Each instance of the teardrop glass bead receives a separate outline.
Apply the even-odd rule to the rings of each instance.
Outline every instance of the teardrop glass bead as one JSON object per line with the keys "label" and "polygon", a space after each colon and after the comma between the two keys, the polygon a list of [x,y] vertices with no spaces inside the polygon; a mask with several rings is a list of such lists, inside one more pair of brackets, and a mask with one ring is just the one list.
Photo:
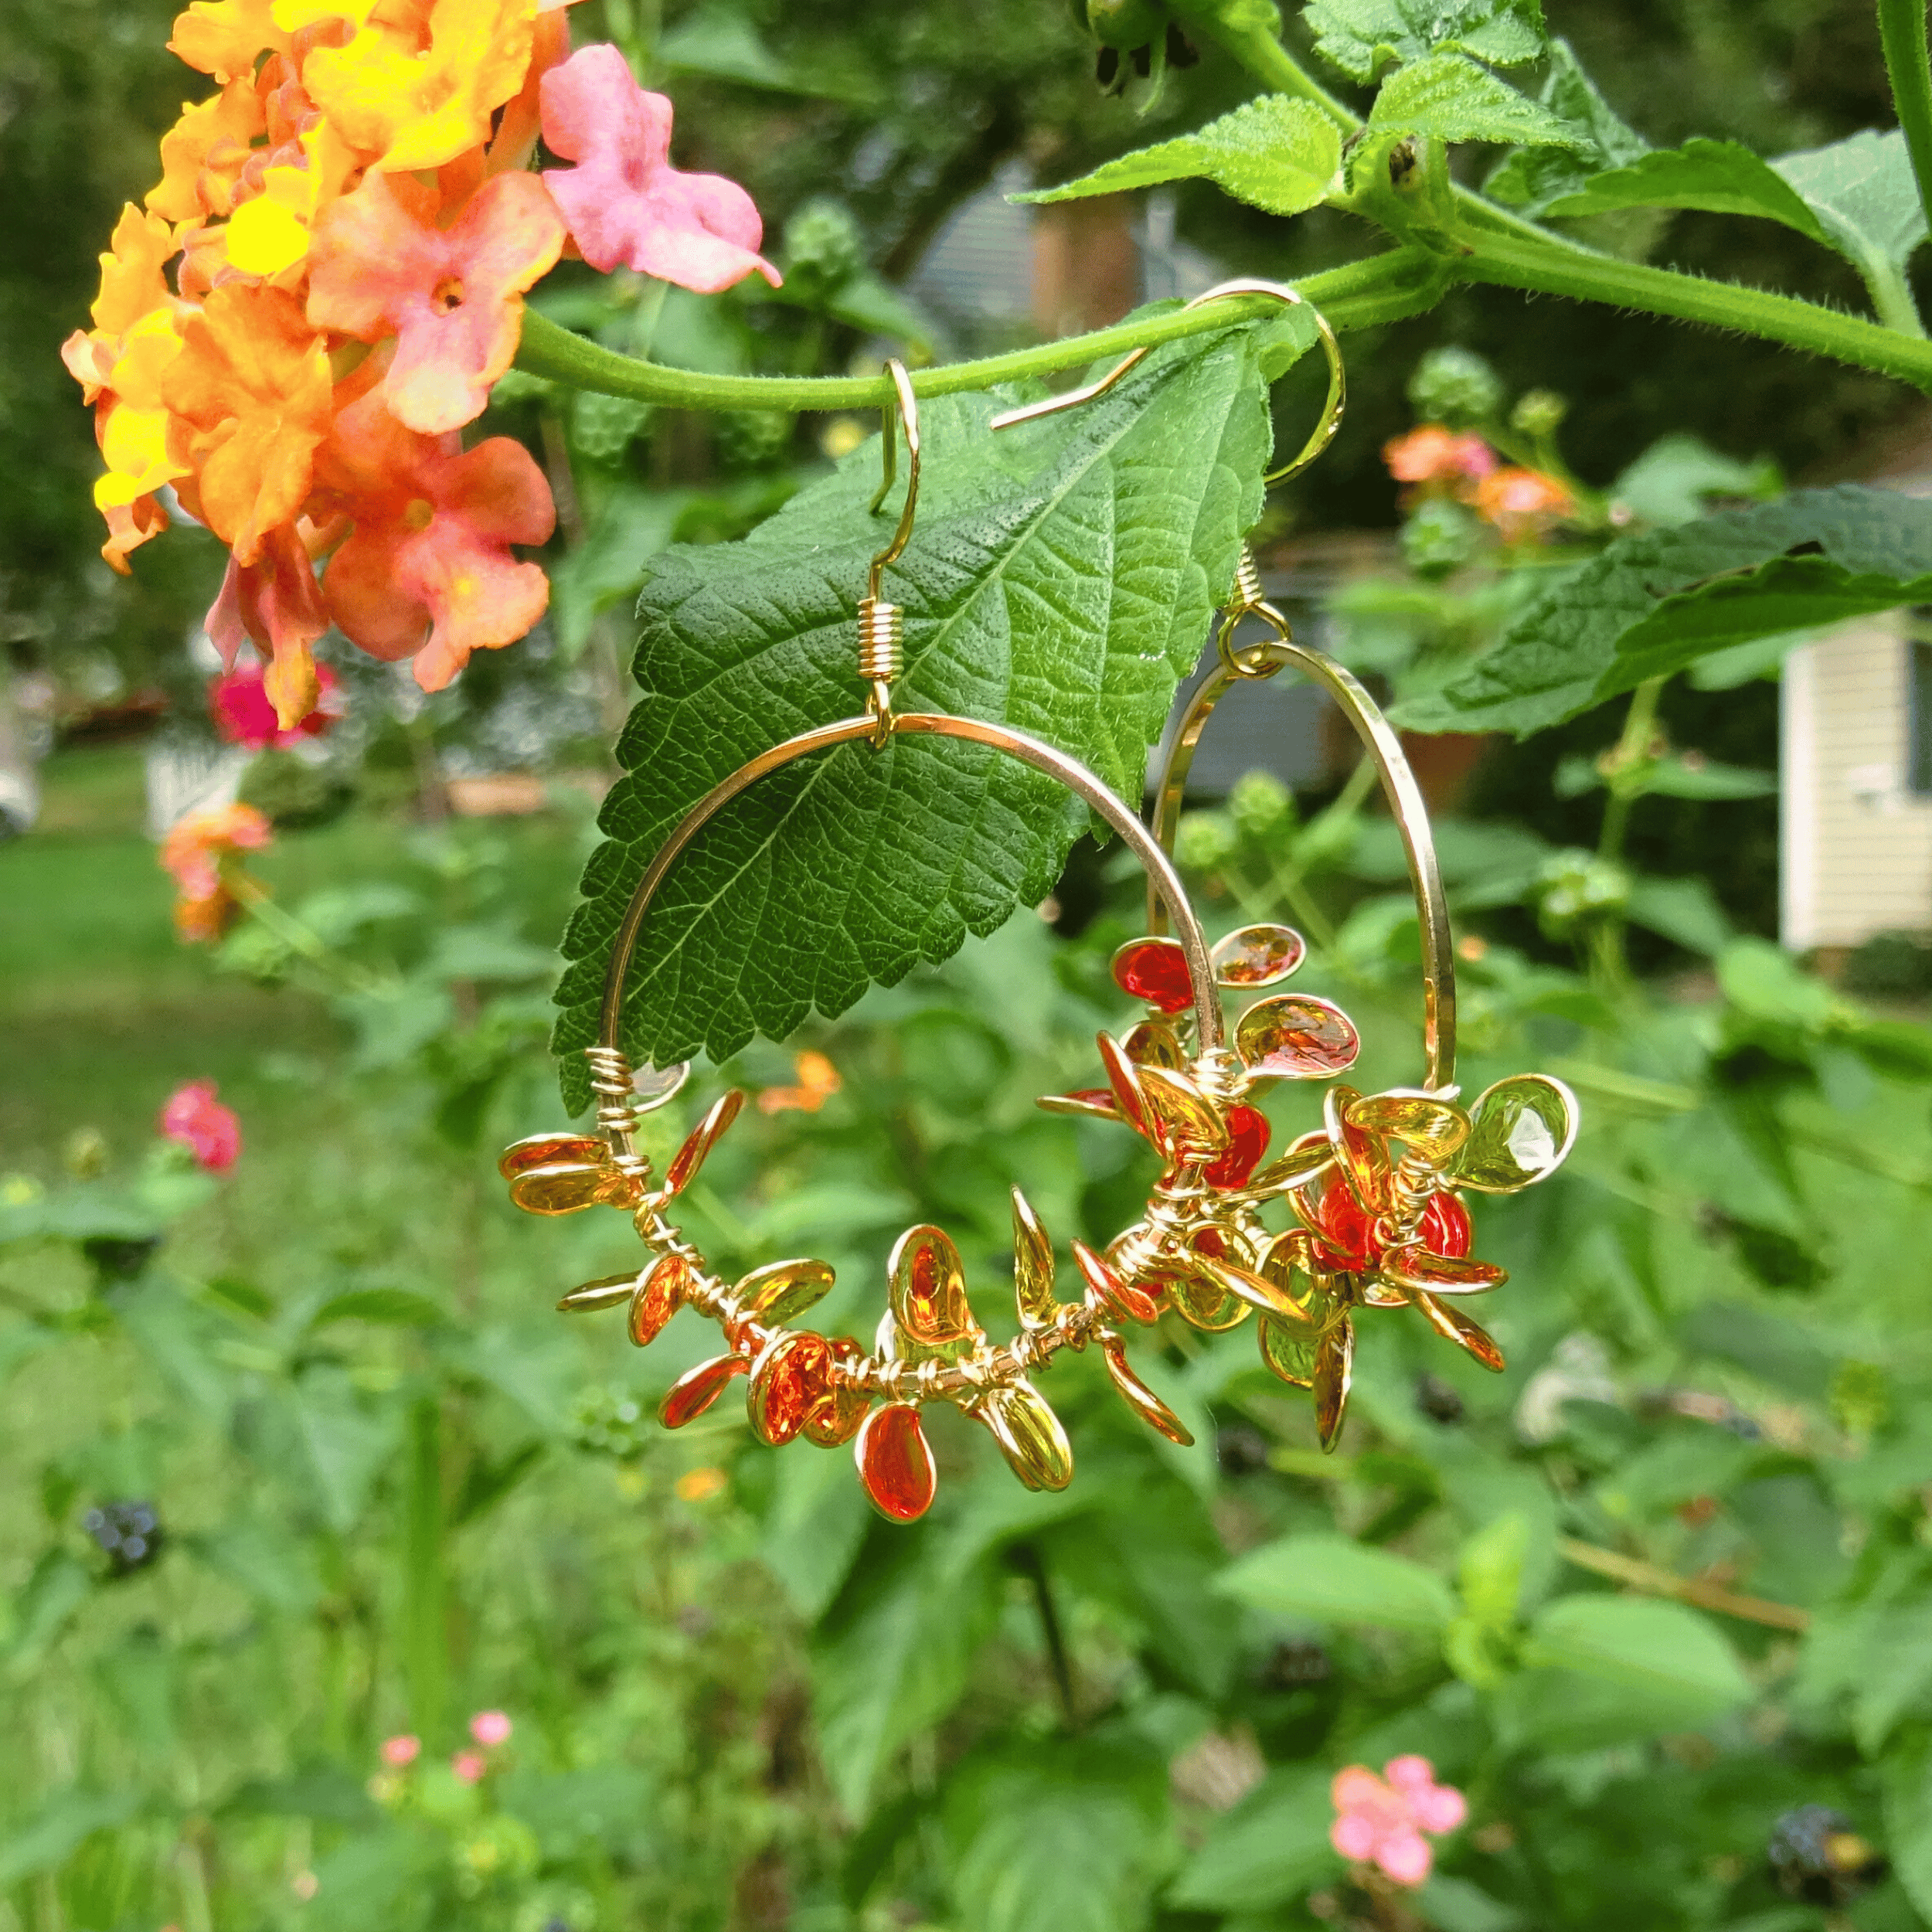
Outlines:
{"label": "teardrop glass bead", "polygon": [[1158,1305],[1145,1290],[1128,1281],[1084,1243],[1075,1238],[1070,1244],[1077,1263],[1091,1291],[1111,1316],[1149,1325],[1158,1318]]}
{"label": "teardrop glass bead", "polygon": [[1221,1190],[1242,1188],[1254,1173],[1266,1152],[1271,1131],[1267,1117],[1256,1108],[1239,1102],[1227,1108],[1225,1117],[1230,1139],[1226,1150],[1202,1172],[1202,1179],[1210,1186]]}
{"label": "teardrop glass bead", "polygon": [[1305,955],[1305,944],[1299,933],[1280,924],[1264,923],[1245,927],[1226,935],[1213,947],[1211,955],[1219,984],[1228,988],[1260,988],[1284,981],[1298,970]]}
{"label": "teardrop glass bead", "polygon": [[1192,1004],[1193,995],[1184,947],[1173,938],[1148,937],[1127,942],[1114,955],[1111,968],[1115,983],[1130,996],[1144,1001],[1164,1014],[1177,1013]]}
{"label": "teardrop glass bead", "polygon": [[863,1358],[864,1352],[852,1337],[832,1337],[828,1343],[834,1372],[828,1398],[808,1415],[802,1430],[807,1440],[822,1447],[837,1447],[851,1440],[862,1423],[872,1403],[869,1394],[838,1379],[837,1372],[841,1369],[849,1371]]}
{"label": "teardrop glass bead", "polygon": [[1059,1308],[1054,1292],[1055,1263],[1052,1243],[1020,1189],[1012,1189],[1012,1210],[1015,1246],[1015,1292],[1018,1312],[1023,1328],[1029,1331],[1052,1326]]}
{"label": "teardrop glass bead", "polygon": [[971,1412],[993,1435],[1010,1466],[1027,1488],[1056,1492],[1067,1487],[1073,1475],[1073,1453],[1062,1424],[1049,1404],[1032,1386],[1023,1379],[992,1389]]}
{"label": "teardrop glass bead", "polygon": [[514,1143],[502,1153],[498,1164],[500,1175],[505,1179],[514,1179],[517,1175],[534,1168],[562,1164],[600,1165],[610,1151],[605,1142],[599,1138],[564,1132],[553,1132],[529,1136]]}
{"label": "teardrop glass bead", "polygon": [[631,1298],[628,1324],[630,1338],[637,1346],[647,1346],[657,1338],[682,1303],[691,1283],[690,1264],[683,1255],[675,1253],[662,1256],[639,1278]]}
{"label": "teardrop glass bead", "polygon": [[1104,1344],[1103,1358],[1115,1389],[1139,1417],[1169,1440],[1184,1447],[1192,1446],[1195,1438],[1171,1409],[1138,1377],[1127,1362],[1124,1349],[1117,1342]]}
{"label": "teardrop glass bead", "polygon": [[660,1409],[660,1420],[666,1428],[675,1429],[683,1426],[709,1410],[733,1377],[747,1372],[750,1365],[743,1356],[733,1353],[702,1362],[678,1379],[666,1394]]}
{"label": "teardrop glass bead", "polygon": [[875,1506],[890,1519],[905,1523],[917,1520],[929,1509],[936,1493],[937,1471],[916,1406],[893,1403],[872,1411],[860,1429],[855,1441],[855,1459],[863,1486]]}
{"label": "teardrop glass bead", "polygon": [[1236,1048],[1249,1072],[1257,1076],[1293,1079],[1323,1079],[1345,1070],[1356,1059],[1361,1042],[1354,1025],[1338,1006],[1311,995],[1281,995],[1259,1002],[1241,1016],[1236,1031]]}
{"label": "teardrop glass bead", "polygon": [[800,1434],[811,1414],[829,1396],[832,1354],[828,1339],[808,1330],[782,1335],[767,1345],[753,1366],[747,1396],[748,1412],[754,1431],[769,1446],[783,1446]]}
{"label": "teardrop glass bead", "polygon": [[668,1196],[681,1192],[696,1176],[712,1148],[732,1124],[743,1106],[745,1096],[741,1090],[732,1089],[719,1097],[682,1145],[665,1172],[664,1189]]}
{"label": "teardrop glass bead", "polygon": [[912,1341],[925,1347],[941,1347],[966,1338],[972,1324],[964,1281],[963,1264],[955,1245],[943,1230],[927,1223],[908,1230],[896,1243],[889,1260],[890,1308],[900,1326]]}
{"label": "teardrop glass bead", "polygon": [[738,1283],[736,1292],[742,1308],[754,1319],[769,1327],[788,1324],[819,1302],[835,1284],[835,1272],[828,1263],[805,1257],[775,1262],[753,1270]]}
{"label": "teardrop glass bead", "polygon": [[1573,1096],[1565,1085],[1545,1075],[1512,1076],[1486,1089],[1470,1107],[1473,1129],[1454,1171],[1456,1182],[1479,1192],[1500,1194],[1515,1192],[1546,1177],[1563,1163],[1574,1140],[1580,1111]]}

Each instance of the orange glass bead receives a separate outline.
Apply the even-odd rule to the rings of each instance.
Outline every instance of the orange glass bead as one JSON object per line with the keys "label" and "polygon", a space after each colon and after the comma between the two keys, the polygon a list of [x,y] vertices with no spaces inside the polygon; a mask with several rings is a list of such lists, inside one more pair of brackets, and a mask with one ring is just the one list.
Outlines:
{"label": "orange glass bead", "polygon": [[749,1416],[756,1434],[767,1444],[780,1447],[799,1434],[813,1412],[829,1397],[832,1355],[829,1342],[820,1335],[806,1330],[782,1335],[767,1345],[753,1366],[747,1397]]}
{"label": "orange glass bead", "polygon": [[505,1179],[514,1179],[517,1175],[534,1168],[563,1163],[598,1165],[607,1156],[609,1150],[601,1138],[563,1132],[551,1132],[529,1136],[518,1141],[504,1151],[498,1162],[498,1172]]}
{"label": "orange glass bead", "polygon": [[1268,1119],[1260,1111],[1243,1103],[1228,1107],[1225,1117],[1229,1134],[1228,1147],[1202,1172],[1202,1179],[1211,1187],[1223,1189],[1240,1189],[1250,1179],[1266,1152],[1271,1131]]}
{"label": "orange glass bead", "polygon": [[1279,982],[1295,973],[1305,957],[1305,944],[1299,933],[1279,924],[1264,923],[1241,928],[1226,936],[1213,947],[1211,955],[1219,984],[1227,988],[1261,988]]}
{"label": "orange glass bead", "polygon": [[859,1430],[855,1444],[855,1458],[864,1488],[876,1507],[890,1519],[904,1523],[918,1519],[930,1507],[936,1494],[937,1471],[916,1406],[893,1403],[872,1412]]}
{"label": "orange glass bead", "polygon": [[1076,1262],[1094,1294],[1111,1316],[1149,1325],[1158,1318],[1158,1305],[1145,1290],[1126,1281],[1109,1264],[1080,1240],[1075,1238],[1070,1243]]}
{"label": "orange glass bead", "polygon": [[735,1121],[746,1097],[741,1090],[728,1090],[711,1108],[682,1145],[666,1170],[664,1185],[666,1193],[674,1195],[682,1191],[696,1176],[713,1146]]}
{"label": "orange glass bead", "polygon": [[1109,1375],[1117,1392],[1141,1418],[1171,1440],[1184,1447],[1192,1446],[1195,1438],[1172,1410],[1135,1375],[1126,1360],[1124,1349],[1117,1339],[1104,1342],[1104,1359]]}
{"label": "orange glass bead", "polygon": [[[837,1447],[850,1440],[862,1423],[870,1406],[871,1397],[864,1391],[834,1380],[826,1400],[808,1413],[802,1431],[807,1440],[822,1447]],[[828,1344],[833,1364],[849,1367],[862,1359],[865,1352],[852,1337],[833,1337]]]}
{"label": "orange glass bead", "polygon": [[1193,992],[1185,951],[1179,942],[1171,938],[1148,937],[1129,941],[1115,953],[1111,967],[1116,984],[1131,997],[1143,1000],[1164,1014],[1179,1012],[1193,1003]]}
{"label": "orange glass bead", "polygon": [[711,1407],[732,1379],[748,1371],[749,1364],[744,1357],[736,1353],[709,1359],[700,1363],[679,1379],[667,1393],[660,1408],[660,1419],[664,1427],[674,1429],[684,1426]]}
{"label": "orange glass bead", "polygon": [[645,1346],[655,1339],[682,1303],[691,1283],[690,1264],[683,1255],[673,1253],[662,1256],[638,1280],[631,1300],[628,1325],[630,1339],[637,1346]]}
{"label": "orange glass bead", "polygon": [[899,1240],[889,1259],[889,1295],[893,1313],[901,1328],[915,1343],[928,1347],[941,1346],[964,1339],[971,1325],[961,1260],[956,1247],[944,1231],[927,1223],[910,1229]]}
{"label": "orange glass bead", "polygon": [[1258,1002],[1242,1015],[1236,1029],[1236,1047],[1249,1072],[1257,1076],[1295,1079],[1323,1078],[1342,1072],[1352,1064],[1359,1051],[1359,1036],[1349,1018],[1331,1002],[1305,995],[1281,995]]}

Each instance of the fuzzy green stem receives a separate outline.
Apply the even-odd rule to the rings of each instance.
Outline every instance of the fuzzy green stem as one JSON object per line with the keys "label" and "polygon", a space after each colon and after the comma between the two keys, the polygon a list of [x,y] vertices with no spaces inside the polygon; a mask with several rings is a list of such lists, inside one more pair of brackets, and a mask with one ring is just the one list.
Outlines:
{"label": "fuzzy green stem", "polygon": [[[721,376],[645,362],[600,346],[529,310],[525,315],[517,366],[580,389],[629,397],[674,407],[835,410],[879,408],[889,403],[893,392],[885,375],[855,378],[787,378]],[[923,397],[967,392],[1051,372],[1134,349],[1279,314],[1278,305],[1264,297],[1238,297],[1202,308],[1172,311],[1024,350],[917,371],[910,377],[915,393]],[[1356,328],[1393,320],[1431,307],[1446,284],[1440,260],[1420,249],[1397,249],[1308,278],[1297,287],[1339,329]]]}
{"label": "fuzzy green stem", "polygon": [[1932,221],[1932,60],[1928,56],[1926,0],[1878,0],[1877,12],[1883,53],[1900,128],[1904,133],[1923,207]]}
{"label": "fuzzy green stem", "polygon": [[1287,52],[1274,34],[1253,21],[1238,25],[1226,22],[1211,12],[1197,15],[1182,0],[1172,8],[1192,28],[1216,43],[1274,90],[1311,102],[1328,115],[1345,133],[1352,133],[1363,125],[1361,117],[1321,87]]}

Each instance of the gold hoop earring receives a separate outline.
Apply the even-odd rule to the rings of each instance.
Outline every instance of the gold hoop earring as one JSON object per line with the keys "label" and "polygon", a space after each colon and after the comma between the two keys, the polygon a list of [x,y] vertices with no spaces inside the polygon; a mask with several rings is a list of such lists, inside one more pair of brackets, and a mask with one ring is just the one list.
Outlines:
{"label": "gold hoop earring", "polygon": [[[894,538],[873,560],[859,615],[857,670],[869,692],[864,712],[784,740],[746,762],[690,807],[644,871],[615,936],[604,984],[597,1045],[586,1050],[597,1104],[595,1134],[536,1135],[508,1149],[499,1164],[516,1206],[543,1216],[606,1204],[628,1211],[651,1257],[643,1269],[583,1284],[558,1304],[573,1312],[626,1305],[631,1342],[647,1345],[682,1306],[719,1323],[726,1349],[682,1376],[664,1399],[661,1419],[675,1428],[702,1414],[741,1376],[754,1432],[774,1446],[802,1436],[826,1447],[851,1440],[866,1492],[886,1515],[915,1520],[934,1500],[936,1474],[919,1416],[923,1404],[949,1401],[987,1427],[1021,1480],[1033,1488],[1062,1488],[1073,1476],[1073,1452],[1058,1419],[1030,1379],[1063,1349],[1098,1345],[1113,1383],[1138,1416],[1179,1444],[1192,1436],[1127,1363],[1122,1327],[1156,1319],[1157,1301],[1081,1241],[1071,1243],[1081,1298],[1058,1299],[1053,1245],[1019,1189],[1012,1192],[1019,1335],[1009,1344],[992,1344],[971,1312],[958,1250],[941,1229],[922,1224],[902,1234],[887,1264],[889,1308],[876,1349],[788,1325],[830,1291],[833,1270],[817,1259],[778,1261],[726,1282],[668,1216],[743,1105],[735,1090],[716,1101],[657,1179],[635,1143],[643,1115],[675,1089],[641,1100],[621,1041],[624,985],[646,913],[678,858],[730,801],[781,767],[845,744],[933,736],[982,744],[1053,777],[1104,818],[1141,860],[1191,975],[1192,1029],[1202,1078],[1236,1080],[1206,941],[1169,858],[1134,814],[1085,767],[1045,742],[1005,726],[939,713],[900,712],[892,700],[902,658],[902,613],[882,596],[883,573],[902,555],[915,518],[921,457],[916,402],[903,366],[889,363],[908,449],[907,494]],[[893,484],[897,425],[888,409],[878,510]],[[1292,1319],[1294,1306],[1282,1291],[1262,1283],[1252,1290],[1271,1312]]]}
{"label": "gold hoop earring", "polygon": [[[1230,1087],[1220,1063],[1205,1066],[1176,1021],[1192,995],[1197,968],[1168,935],[1164,906],[1149,894],[1147,936],[1119,949],[1114,976],[1124,992],[1148,1001],[1147,1015],[1118,1042],[1100,1037],[1108,1087],[1043,1100],[1045,1108],[1122,1120],[1152,1145],[1164,1163],[1145,1216],[1110,1245],[1109,1257],[1128,1284],[1157,1291],[1191,1324],[1209,1332],[1233,1327],[1258,1307],[1262,1359],[1280,1379],[1313,1390],[1321,1444],[1331,1451],[1341,1435],[1352,1377],[1357,1309],[1410,1306],[1486,1369],[1502,1369],[1502,1351],[1458,1303],[1503,1284],[1505,1270],[1470,1257],[1472,1230],[1461,1192],[1512,1194],[1555,1172],[1573,1145],[1580,1111],[1569,1088],[1546,1074],[1514,1075],[1488,1088],[1466,1109],[1457,1104],[1455,947],[1425,803],[1395,732],[1366,689],[1343,665],[1294,641],[1287,618],[1267,600],[1252,552],[1244,543],[1216,637],[1219,662],[1184,709],[1153,787],[1155,838],[1170,853],[1193,755],[1209,714],[1234,685],[1294,668],[1323,687],[1344,713],[1374,763],[1405,848],[1422,942],[1423,1083],[1367,1096],[1336,1081],[1324,1094],[1324,1123],[1264,1167],[1269,1123],[1249,1101],[1278,1079],[1332,1081],[1354,1061],[1359,1036],[1339,1008],[1309,996],[1270,994],[1236,1022],[1235,1059],[1246,1074]],[[1252,990],[1279,985],[1300,966],[1306,947],[1292,928],[1266,924],[1240,928],[1213,949],[1219,985]],[[1295,475],[1333,440],[1345,403],[1345,375],[1332,328],[1311,308],[1330,369],[1328,397],[1318,423],[1298,454],[1264,483]],[[1077,407],[1110,389],[1145,352],[1140,350],[1091,385],[995,419],[997,430]],[[1299,293],[1284,285],[1243,279],[1208,291],[1196,303],[1257,293],[1303,306]],[[1285,1198],[1300,1225],[1271,1234],[1260,1219],[1264,1206]],[[1262,645],[1236,648],[1236,627],[1253,615],[1274,633]],[[1263,1306],[1259,1287],[1289,1295],[1292,1317]]]}

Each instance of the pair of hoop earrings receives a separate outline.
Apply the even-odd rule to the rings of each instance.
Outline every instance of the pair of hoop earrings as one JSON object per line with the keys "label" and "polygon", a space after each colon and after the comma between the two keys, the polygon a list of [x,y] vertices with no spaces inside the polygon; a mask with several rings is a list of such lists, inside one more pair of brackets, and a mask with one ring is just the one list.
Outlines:
{"label": "pair of hoop earrings", "polygon": [[[719,1324],[726,1348],[677,1380],[660,1410],[669,1428],[696,1418],[743,1376],[751,1427],[764,1443],[852,1444],[866,1492],[889,1519],[914,1521],[934,1501],[937,1473],[920,1417],[925,1404],[949,1402],[985,1427],[1023,1484],[1057,1490],[1072,1480],[1073,1455],[1063,1427],[1032,1379],[1063,1349],[1098,1346],[1111,1383],[1137,1416],[1181,1445],[1192,1435],[1129,1364],[1124,1338],[1168,1313],[1209,1333],[1255,1318],[1261,1360],[1282,1381],[1312,1390],[1321,1446],[1333,1448],[1345,1419],[1359,1311],[1408,1307],[1489,1369],[1504,1367],[1501,1351],[1461,1304],[1503,1284],[1504,1270],[1473,1258],[1465,1194],[1511,1194],[1549,1175],[1568,1154],[1579,1117],[1570,1090],[1543,1074],[1515,1075],[1458,1104],[1454,946],[1424,803],[1395,733],[1364,688],[1342,665],[1294,642],[1245,547],[1218,635],[1219,663],[1185,709],[1157,781],[1152,829],[1080,763],[1030,734],[977,719],[896,709],[903,616],[880,592],[913,533],[921,461],[917,402],[903,366],[893,362],[876,515],[894,481],[898,428],[908,446],[908,488],[895,536],[873,560],[858,612],[857,673],[869,690],[863,712],[773,744],[710,790],[677,823],[640,879],[611,946],[597,1045],[586,1050],[597,1104],[595,1134],[539,1134],[512,1145],[498,1164],[519,1207],[546,1216],[605,1204],[628,1213],[650,1257],[642,1268],[584,1284],[557,1304],[573,1313],[626,1305],[630,1340],[645,1346],[685,1306]],[[973,1315],[957,1247],[937,1226],[913,1226],[888,1259],[888,1305],[872,1348],[791,1325],[832,1287],[833,1269],[815,1258],[777,1261],[727,1282],[668,1216],[743,1104],[736,1090],[716,1101],[657,1179],[634,1142],[642,1116],[672,1098],[687,1070],[635,1073],[620,1046],[624,984],[645,913],[679,856],[723,806],[770,772],[839,746],[925,736],[980,743],[1049,774],[1102,817],[1141,862],[1148,878],[1148,932],[1115,954],[1114,980],[1144,1011],[1121,1035],[1097,1037],[1104,1086],[1041,1100],[1043,1108],[1122,1123],[1153,1148],[1162,1165],[1141,1218],[1101,1250],[1070,1241],[1077,1298],[1062,1298],[1053,1244],[1019,1189],[1013,1189],[1015,1338],[994,1343]],[[1301,937],[1285,925],[1250,925],[1209,945],[1169,857],[1189,768],[1209,715],[1228,690],[1290,666],[1312,678],[1338,702],[1374,761],[1405,845],[1423,947],[1423,1083],[1367,1095],[1339,1082],[1360,1048],[1354,1024],[1331,1002],[1278,990],[1304,957]],[[1270,1121],[1253,1103],[1281,1081],[1326,1081],[1321,1123],[1269,1159]],[[1311,309],[1329,363],[1330,386],[1320,423],[1277,481],[1311,463],[1337,432],[1345,400],[1340,351],[1326,321]],[[1140,349],[1092,385],[994,418],[995,431],[1074,407],[1105,392],[1148,352]],[[1292,288],[1243,279],[1196,299],[1257,294],[1298,305]],[[1236,647],[1236,626],[1252,617],[1272,633],[1262,644]],[[1221,992],[1260,995],[1227,1028]],[[1290,1205],[1295,1224],[1277,1233],[1261,1216],[1277,1200]]]}

